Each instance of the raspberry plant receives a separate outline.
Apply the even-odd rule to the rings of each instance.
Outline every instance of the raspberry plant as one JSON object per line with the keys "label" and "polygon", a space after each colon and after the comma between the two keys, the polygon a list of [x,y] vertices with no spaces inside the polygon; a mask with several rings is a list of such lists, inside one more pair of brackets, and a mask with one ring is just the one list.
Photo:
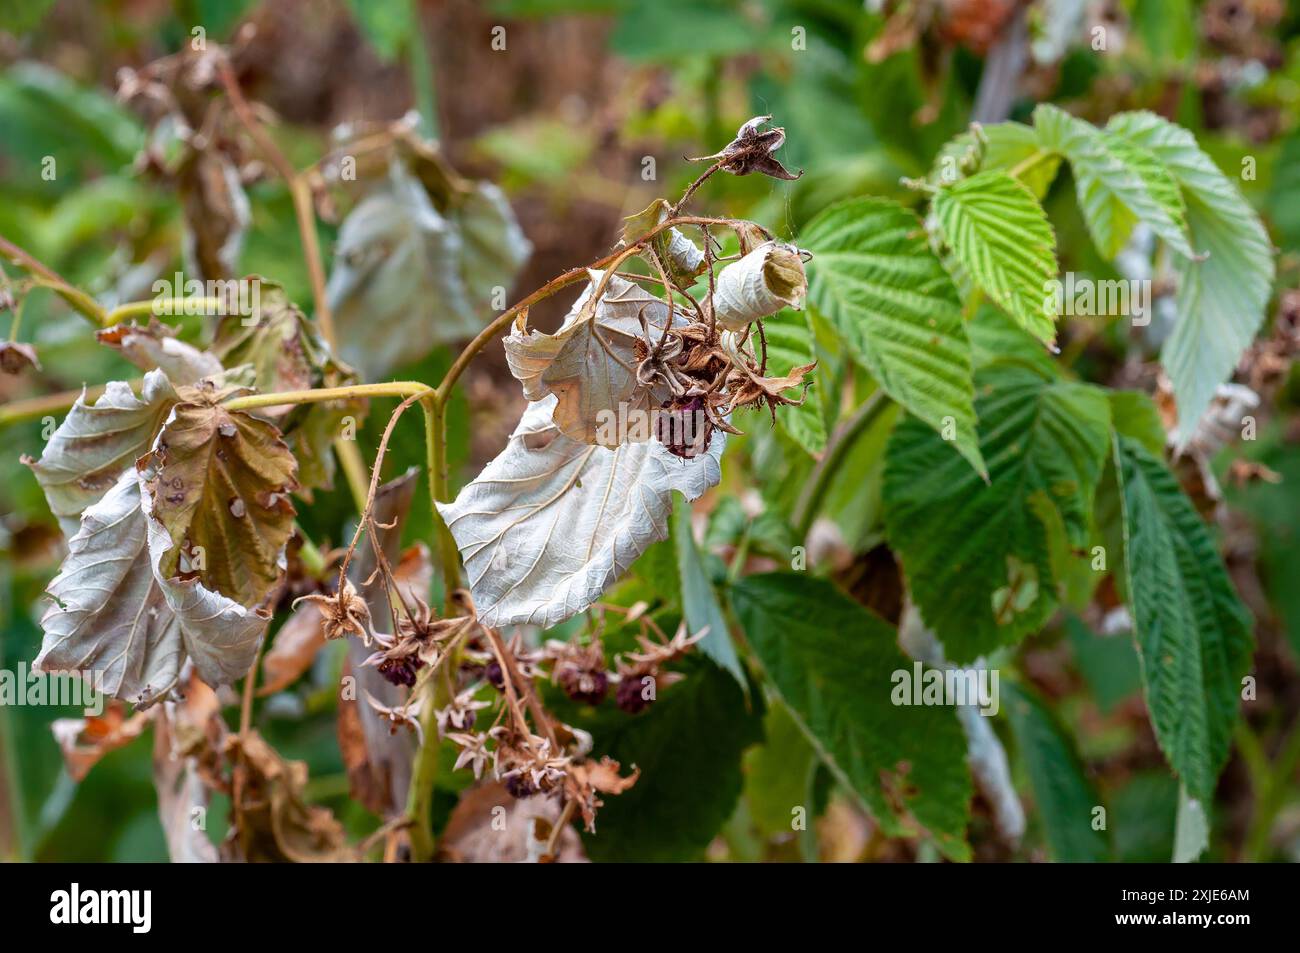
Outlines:
{"label": "raspberry plant", "polygon": [[[106,713],[59,729],[76,772],[151,727],[159,802],[174,860],[428,860],[466,856],[465,825],[494,832],[500,809],[527,860],[696,857],[732,817],[742,770],[767,782],[751,808],[762,826],[801,832],[829,785],[850,797],[884,836],[965,861],[975,792],[1012,840],[1025,828],[1000,741],[983,718],[1001,707],[1028,761],[1053,855],[1072,860],[1107,856],[1093,791],[1060,727],[1015,668],[1015,650],[1061,614],[1100,605],[1130,622],[1151,727],[1188,812],[1204,811],[1228,758],[1253,651],[1252,624],[1205,521],[1178,480],[1187,461],[1209,481],[1208,455],[1243,419],[1228,381],[1262,327],[1274,280],[1274,250],[1258,217],[1190,132],[1149,112],[1120,112],[1101,128],[1044,103],[1027,123],[977,124],[942,148],[908,203],[863,196],[832,204],[786,238],[753,221],[693,212],[717,175],[798,179],[779,159],[786,132],[765,115],[747,121],[678,197],[662,196],[627,221],[613,250],[507,305],[490,303],[527,259],[529,245],[498,188],[466,178],[407,121],[358,132],[304,171],[294,167],[241,89],[228,52],[216,46],[163,59],[121,81],[152,130],[140,166],[185,197],[187,263],[205,281],[230,282],[250,225],[242,177],[256,159],[288,186],[312,289],[311,314],[270,277],[245,276],[257,303],[202,293],[105,305],[2,237],[10,308],[39,288],[56,293],[144,376],[1,409],[5,423],[68,411],[28,462],[67,541],[34,667],[84,676],[114,699]],[[1067,167],[1087,234],[1102,260],[1117,262],[1137,245],[1173,317],[1152,395],[1083,381],[1058,359],[1057,235],[1042,199]],[[339,737],[354,796],[380,819],[361,840],[309,797],[304,769],[281,755],[254,723],[258,697],[291,687],[327,645],[340,643]],[[871,476],[886,562],[902,568],[898,612],[851,597],[809,553],[850,453]],[[526,407],[500,453],[459,488],[449,463],[448,423],[469,364],[497,341]],[[763,452],[806,456],[805,477],[759,511],[724,497],[709,525],[733,547],[727,568],[696,537],[691,502],[743,491],[727,443],[749,432],[748,472],[763,480]],[[384,460],[404,413],[420,408],[433,538],[399,548],[415,487],[412,473],[385,481]],[[355,503],[348,545],[323,552],[299,521],[341,475]],[[405,355],[471,337],[436,380],[387,380]],[[231,798],[230,831],[220,847],[179,821],[218,791]],[[1005,672],[1002,689],[943,705],[901,692],[978,678]],[[554,334],[532,326],[529,309],[574,286],[582,290]],[[335,217],[339,191],[351,201],[327,272],[315,219]],[[354,438],[357,420],[396,400],[368,460]],[[14,337],[4,358],[20,371],[39,358]],[[168,325],[185,313],[206,315],[197,341]],[[237,727],[221,710],[242,679]],[[347,162],[366,187],[348,195]]]}

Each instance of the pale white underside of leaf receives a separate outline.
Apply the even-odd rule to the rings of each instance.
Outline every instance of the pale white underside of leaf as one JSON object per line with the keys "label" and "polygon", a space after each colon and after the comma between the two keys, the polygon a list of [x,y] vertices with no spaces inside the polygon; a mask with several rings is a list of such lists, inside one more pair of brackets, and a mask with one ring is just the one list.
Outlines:
{"label": "pale white underside of leaf", "polygon": [[[503,341],[511,373],[521,382],[525,396],[533,402],[555,395],[554,423],[562,433],[580,443],[617,445],[624,438],[648,432],[648,428],[628,428],[628,434],[616,434],[605,414],[625,419],[630,411],[650,412],[660,407],[668,392],[637,385],[634,369],[636,364],[635,341],[644,338],[640,317],[644,315],[652,343],[657,343],[669,318],[668,304],[631,282],[612,274],[598,304],[593,308],[591,298],[604,273],[591,269],[589,284],[571,309],[555,335],[517,328]],[[681,313],[673,313],[674,327],[686,323]]]}
{"label": "pale white underside of leaf", "polygon": [[495,627],[518,623],[551,626],[589,608],[651,543],[666,538],[674,489],[692,501],[720,481],[725,433],[714,432],[708,453],[691,461],[678,458],[657,442],[623,445],[613,449],[587,445],[563,436],[551,422],[554,397],[530,404],[506,447],[452,503],[438,506],[462,554],[481,621]]}
{"label": "pale white underside of leaf", "polygon": [[44,492],[52,513],[57,517],[66,536],[70,538],[78,532],[82,511],[95,503],[113,486],[120,474],[148,449],[170,407],[179,399],[163,371],[155,370],[146,374],[140,396],[136,396],[126,382],[110,382],[96,403],[88,403],[83,392],[48,442],[39,460],[32,464],[32,469]]}
{"label": "pale white underside of leaf", "polygon": [[734,331],[743,330],[755,321],[772,315],[786,307],[801,309],[806,295],[806,283],[789,295],[781,295],[768,284],[767,264],[770,257],[785,247],[773,242],[766,242],[721,270],[718,274],[712,299],[716,321],[721,327]]}
{"label": "pale white underside of leaf", "polygon": [[174,337],[152,333],[146,328],[127,330],[115,346],[126,359],[143,370],[160,369],[174,385],[191,385],[204,378],[223,374],[223,366],[218,358]]}
{"label": "pale white underside of leaf", "polygon": [[122,473],[112,489],[82,515],[81,527],[69,542],[69,554],[47,591],[56,601],[41,620],[45,639],[33,667],[46,672],[64,671],[102,678],[101,689],[112,696],[141,705],[151,704],[176,685],[185,657],[192,657],[202,679],[213,687],[232,682],[247,672],[269,616],[244,608],[192,581],[164,580],[156,566],[172,544],[164,528],[147,514],[147,493],[142,501],[142,476],[132,467]]}

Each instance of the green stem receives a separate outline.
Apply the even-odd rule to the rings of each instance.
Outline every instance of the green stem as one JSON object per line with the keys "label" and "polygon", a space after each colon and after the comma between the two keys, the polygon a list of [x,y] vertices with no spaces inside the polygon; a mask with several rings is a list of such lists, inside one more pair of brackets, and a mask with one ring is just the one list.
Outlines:
{"label": "green stem", "polygon": [[124,303],[108,311],[102,321],[103,327],[112,327],[130,318],[193,315],[219,315],[225,313],[228,303],[217,297],[168,297]]}
{"label": "green stem", "polygon": [[844,457],[859,435],[871,426],[891,403],[883,391],[878,388],[836,432],[814,469],[794,509],[792,520],[798,542],[806,540],[811,525],[820,509],[831,481]]}
{"label": "green stem", "polygon": [[246,395],[227,401],[224,406],[231,410],[246,410],[285,404],[299,404],[360,397],[375,397],[379,396],[408,397],[428,393],[433,394],[433,389],[422,383],[409,381],[395,381],[370,384],[360,384],[336,387]]}

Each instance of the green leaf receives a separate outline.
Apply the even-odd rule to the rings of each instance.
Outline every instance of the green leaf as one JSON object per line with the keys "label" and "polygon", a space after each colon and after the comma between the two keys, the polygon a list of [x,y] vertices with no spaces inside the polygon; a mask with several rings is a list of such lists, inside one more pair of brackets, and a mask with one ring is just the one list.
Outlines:
{"label": "green leaf", "polygon": [[764,723],[764,743],[747,752],[744,761],[746,798],[754,825],[767,837],[789,836],[794,830],[795,808],[803,808],[805,820],[810,824],[813,815],[812,782],[818,759],[817,753],[786,706],[776,701],[769,706]]}
{"label": "green leaf", "polygon": [[855,360],[871,373],[883,390],[915,416],[938,430],[952,417],[959,451],[981,474],[986,470],[976,443],[969,345],[963,328],[957,291],[937,258],[928,248],[921,223],[912,213],[893,203],[874,199],[856,199],[833,206],[816,217],[800,235],[800,244],[814,252],[809,267],[809,300],[837,329]]}
{"label": "green leaf", "polygon": [[[764,321],[763,329],[766,338],[769,363],[768,374],[775,376],[785,375],[794,367],[807,365],[815,360],[811,328],[806,315],[796,315],[793,320],[783,314]],[[816,378],[802,405],[784,407],[777,417],[778,425],[802,448],[815,458],[825,449],[827,438],[825,405],[829,397],[825,383]]]}
{"label": "green leaf", "polygon": [[708,626],[708,633],[698,644],[699,650],[732,675],[742,687],[746,689],[745,677],[730,636],[729,628],[694,540],[691,521],[691,506],[685,498],[678,496],[674,501],[671,523],[671,532],[680,574],[682,609],[687,625],[693,634]]}
{"label": "green leaf", "polygon": [[1102,801],[1086,776],[1073,744],[1063,727],[1030,691],[1008,682],[1002,688],[1018,751],[1033,790],[1034,802],[1052,859],[1059,862],[1102,862],[1110,859],[1106,833],[1093,829],[1093,811]]}
{"label": "green leaf", "polygon": [[1115,442],[1116,466],[1121,480],[1128,587],[1148,709],[1159,746],[1192,797],[1205,802],[1212,797],[1216,779],[1227,758],[1239,707],[1241,680],[1250,667],[1253,644],[1251,617],[1235,593],[1208,530],[1166,466],[1135,440],[1120,436]]}
{"label": "green leaf", "polygon": [[833,774],[858,797],[890,836],[917,836],[924,827],[949,859],[968,859],[971,852],[964,838],[972,785],[965,759],[966,740],[953,710],[939,707],[893,705],[893,673],[911,673],[911,665],[897,647],[895,630],[826,581],[787,572],[747,577],[732,588],[732,604],[754,652],[783,700]]}
{"label": "green leaf", "polygon": [[1053,315],[1043,307],[1047,284],[1056,275],[1055,236],[1041,207],[1028,187],[1002,170],[984,171],[938,191],[931,206],[946,245],[973,282],[1035,336],[1050,345],[1056,337]]}
{"label": "green leaf", "polygon": [[697,859],[734,810],[742,788],[741,757],[744,749],[761,738],[759,717],[747,710],[742,692],[732,677],[707,661],[691,668],[684,680],[662,691],[646,712],[632,716],[606,710],[586,726],[596,740],[598,755],[610,755],[627,768],[634,764],[642,770],[638,782],[624,793],[606,798],[598,818],[598,835],[584,837],[588,856],[595,861],[667,862]]}
{"label": "green leaf", "polygon": [[1180,441],[1188,440],[1219,384],[1227,380],[1263,322],[1275,274],[1272,244],[1260,221],[1231,180],[1222,173],[1196,143],[1191,133],[1149,112],[1117,114],[1107,129],[1156,155],[1182,187],[1193,247],[1206,258],[1180,261],[1178,271],[1177,315],[1172,332],[1162,349],[1161,360],[1172,380],[1178,411]]}
{"label": "green leaf", "polygon": [[1140,666],[1132,640],[1125,635],[1099,635],[1092,632],[1077,616],[1067,616],[1065,626],[1076,662],[1099,709],[1105,714],[1139,690],[1141,682]]}
{"label": "green leaf", "polygon": [[1179,793],[1172,861],[1176,863],[1193,863],[1209,846],[1209,823],[1203,803],[1189,796],[1185,786],[1180,786]]}
{"label": "green leaf", "polygon": [[971,132],[964,132],[948,142],[937,155],[929,177],[931,183],[937,185],[953,184],[962,173],[961,161],[967,157],[978,158],[977,167],[971,171],[1004,170],[1025,184],[1040,201],[1055,178],[1061,161],[1061,156],[1043,149],[1033,128],[1018,122],[1004,122],[983,126],[985,142],[981,156]]}
{"label": "green leaf", "polygon": [[1078,202],[1097,248],[1104,257],[1111,260],[1126,243],[1134,225],[1141,220],[1183,257],[1194,258],[1176,189],[1171,189],[1170,176],[1159,157],[1131,138],[1101,130],[1049,104],[1041,104],[1034,110],[1034,125],[1043,146],[1062,154],[1070,163],[1075,182]]}
{"label": "green leaf", "polygon": [[928,626],[941,638],[951,661],[966,662],[1003,644],[1013,643],[1042,625],[1056,604],[1050,555],[1049,524],[1058,519],[1070,546],[1078,550],[1087,544],[1093,494],[1106,459],[1110,421],[1106,393],[1095,386],[1055,379],[1018,363],[1003,362],[982,369],[976,376],[982,452],[989,465],[989,484],[968,470],[946,442],[912,419],[897,425],[887,450],[884,489],[886,531],[892,548],[900,555],[911,594]]}

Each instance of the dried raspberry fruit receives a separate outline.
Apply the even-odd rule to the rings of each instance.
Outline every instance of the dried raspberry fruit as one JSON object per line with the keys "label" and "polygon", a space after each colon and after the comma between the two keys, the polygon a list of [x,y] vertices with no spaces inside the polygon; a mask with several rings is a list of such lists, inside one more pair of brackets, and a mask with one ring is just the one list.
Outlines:
{"label": "dried raspberry fruit", "polygon": [[627,676],[620,681],[616,694],[616,703],[619,709],[630,714],[637,714],[648,708],[654,698],[645,695],[642,677]]}
{"label": "dried raspberry fruit", "polygon": [[599,705],[607,695],[608,687],[608,674],[602,670],[589,670],[570,665],[558,665],[554,680],[571,700],[592,705]]}

